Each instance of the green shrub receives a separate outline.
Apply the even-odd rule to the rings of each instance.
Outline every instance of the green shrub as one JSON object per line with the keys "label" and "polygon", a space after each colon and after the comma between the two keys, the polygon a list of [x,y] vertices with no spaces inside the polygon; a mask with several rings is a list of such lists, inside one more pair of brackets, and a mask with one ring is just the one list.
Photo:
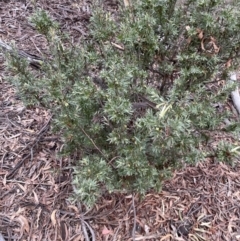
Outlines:
{"label": "green shrub", "polygon": [[224,156],[225,151],[211,151],[207,148],[213,131],[220,130],[220,124],[229,113],[217,111],[215,105],[226,101],[233,87],[227,82],[216,89],[211,89],[211,84],[222,78],[226,79],[229,69],[224,66],[231,60],[232,68],[236,67],[240,43],[240,10],[238,1],[226,6],[224,1],[217,0],[185,1],[185,4],[179,5],[176,0],[136,0],[133,5],[126,7],[119,5],[119,11],[114,14],[105,10],[100,4],[94,9],[89,26],[89,37],[77,47],[62,41],[61,32],[45,13],[41,11],[33,16],[32,22],[40,32],[46,35],[49,45],[50,60],[43,63],[39,77],[35,79],[26,63],[21,63],[14,57],[10,58],[9,64],[17,75],[14,81],[22,95],[26,97],[27,103],[44,105],[54,113],[55,127],[63,133],[66,144],[65,153],[70,154],[76,151],[80,153],[79,161],[76,165],[73,179],[76,195],[88,205],[93,204],[103,191],[133,191],[142,194],[152,188],[159,190],[163,181],[170,176],[173,171],[187,163],[203,160],[207,154]]}

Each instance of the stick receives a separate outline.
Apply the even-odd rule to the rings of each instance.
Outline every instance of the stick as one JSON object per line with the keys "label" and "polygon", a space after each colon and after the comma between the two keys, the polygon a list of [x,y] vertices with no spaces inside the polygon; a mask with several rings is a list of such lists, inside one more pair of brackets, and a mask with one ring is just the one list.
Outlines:
{"label": "stick", "polygon": [[11,54],[12,55],[17,52],[18,56],[26,59],[29,63],[29,64],[38,69],[40,68],[44,60],[41,58],[35,55],[32,55],[20,50],[14,50],[14,48],[9,45],[5,43],[0,39],[0,46],[4,52],[7,52]]}

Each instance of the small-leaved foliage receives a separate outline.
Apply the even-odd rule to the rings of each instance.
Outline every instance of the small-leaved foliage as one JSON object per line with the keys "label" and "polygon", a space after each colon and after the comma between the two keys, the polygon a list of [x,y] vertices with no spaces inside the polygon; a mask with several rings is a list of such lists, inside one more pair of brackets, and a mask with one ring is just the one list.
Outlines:
{"label": "small-leaved foliage", "polygon": [[[74,169],[73,182],[76,196],[91,206],[104,191],[133,191],[142,194],[151,189],[161,190],[162,181],[171,175],[176,168],[180,168],[185,164],[203,160],[206,155],[214,155],[221,160],[235,156],[236,152],[230,144],[226,145],[222,143],[215,149],[208,149],[212,131],[219,130],[224,118],[230,114],[225,111],[218,111],[216,107],[226,102],[230,92],[235,87],[226,81],[215,88],[218,79],[227,79],[228,71],[236,67],[240,49],[240,6],[237,0],[228,5],[222,0],[186,0],[181,4],[175,0],[135,0],[128,6],[119,5],[117,14],[104,10],[103,4],[95,2],[89,26],[89,37],[77,45],[72,45],[66,36],[63,36],[58,25],[42,10],[33,15],[31,22],[40,33],[45,35],[48,42],[50,56],[43,62],[37,78],[26,62],[20,60],[15,56],[9,57],[9,65],[16,74],[14,81],[27,104],[45,106],[53,112],[55,128],[63,133],[65,142],[65,153],[70,155],[77,151],[79,155],[79,160]],[[239,129],[237,124],[231,130]]]}

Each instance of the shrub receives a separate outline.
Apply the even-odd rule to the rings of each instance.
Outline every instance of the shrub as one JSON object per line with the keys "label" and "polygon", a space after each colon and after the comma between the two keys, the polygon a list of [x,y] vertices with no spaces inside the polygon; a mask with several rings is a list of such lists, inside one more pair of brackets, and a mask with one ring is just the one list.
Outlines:
{"label": "shrub", "polygon": [[210,88],[212,84],[223,78],[226,79],[229,70],[236,67],[240,44],[240,9],[237,0],[226,6],[223,0],[189,0],[181,5],[175,0],[136,0],[131,6],[119,6],[118,12],[114,14],[105,10],[101,4],[95,6],[89,26],[89,37],[78,46],[73,46],[62,39],[60,30],[47,14],[41,11],[35,14],[31,20],[41,34],[45,34],[49,43],[50,59],[42,64],[40,77],[36,79],[26,63],[18,60],[13,55],[8,62],[17,75],[14,82],[29,104],[43,105],[53,111],[55,127],[63,133],[66,144],[65,154],[70,154],[76,151],[80,151],[79,161],[75,167],[73,182],[77,196],[88,205],[93,204],[103,191],[132,191],[143,194],[152,188],[159,190],[163,181],[170,176],[173,171],[187,163],[194,163],[203,159],[208,155],[225,155],[226,145],[224,151],[207,149],[213,131],[220,130],[220,126],[224,118],[230,114],[225,111],[217,111],[215,105],[226,102],[233,84],[226,82],[215,89]]}

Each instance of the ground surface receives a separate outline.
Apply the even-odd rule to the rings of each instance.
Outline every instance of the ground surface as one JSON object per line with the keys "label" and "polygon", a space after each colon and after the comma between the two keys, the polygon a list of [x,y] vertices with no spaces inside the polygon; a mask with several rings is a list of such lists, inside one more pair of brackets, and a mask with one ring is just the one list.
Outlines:
{"label": "ground surface", "polygon": [[[79,202],[74,202],[69,199],[72,195],[71,176],[71,160],[62,158],[57,155],[63,144],[59,136],[53,135],[50,128],[51,116],[50,111],[39,108],[26,109],[17,95],[13,86],[6,82],[6,78],[9,74],[4,67],[3,55],[1,55],[0,78],[0,241],[7,240],[27,240],[31,241],[64,240],[100,240],[196,240],[240,240],[240,165],[233,167],[209,160],[194,167],[188,167],[175,173],[172,179],[166,182],[161,193],[150,193],[143,199],[122,194],[106,195],[90,210],[86,211]],[[9,43],[14,40],[18,48],[32,54],[41,55],[46,45],[45,39],[32,28],[27,19],[36,7],[41,6],[50,12],[54,18],[59,21],[63,30],[69,31],[72,37],[76,42],[86,34],[91,5],[84,1],[78,2],[63,0],[48,1],[40,0],[34,5],[34,1],[2,1],[0,7],[0,40]],[[114,12],[114,3],[110,1],[107,6],[111,7]]]}

